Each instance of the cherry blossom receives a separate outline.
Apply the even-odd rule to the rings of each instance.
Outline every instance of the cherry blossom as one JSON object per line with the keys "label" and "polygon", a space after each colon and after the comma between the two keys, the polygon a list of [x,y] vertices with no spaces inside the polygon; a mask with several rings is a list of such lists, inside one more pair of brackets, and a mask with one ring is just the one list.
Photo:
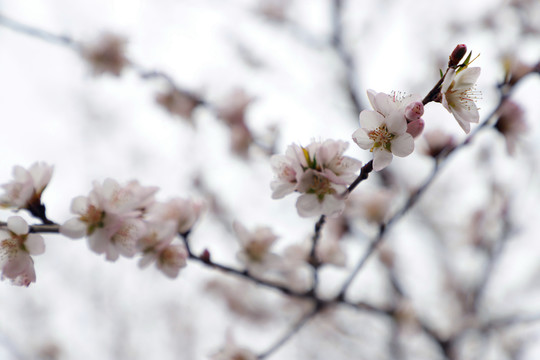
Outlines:
{"label": "cherry blossom", "polygon": [[88,237],[89,247],[98,254],[105,254],[107,260],[115,261],[120,255],[131,257],[137,253],[137,242],[146,233],[146,225],[142,217],[143,211],[154,203],[153,195],[158,189],[154,187],[144,187],[134,180],[124,186],[112,179],[106,179],[102,184],[94,181],[94,187],[88,197],[80,196],[72,200],[71,211],[79,216],[69,220],[60,227],[60,232],[66,236],[73,238]]}
{"label": "cherry blossom", "polygon": [[496,113],[499,117],[495,125],[495,129],[504,136],[508,154],[513,155],[515,151],[516,144],[521,136],[528,130],[528,126],[525,120],[523,109],[514,101],[507,99],[502,104]]}
{"label": "cherry blossom", "polygon": [[4,207],[11,207],[19,209],[28,208],[34,203],[40,203],[42,193],[48,184],[52,176],[53,170],[53,166],[47,164],[43,162],[36,162],[27,169],[18,165],[13,168],[13,181],[2,185],[6,193],[0,196],[0,205]]}
{"label": "cherry blossom", "polygon": [[270,161],[277,178],[271,182],[272,196],[275,200],[295,191],[302,193],[297,201],[297,209],[300,216],[305,217],[323,215],[334,216],[342,212],[345,205],[344,200],[340,195],[357,176],[356,172],[360,169],[361,164],[358,160],[342,155],[349,145],[345,141],[327,140],[323,142],[314,141],[306,147],[302,147],[295,144],[289,146],[285,155],[274,155]]}
{"label": "cherry blossom", "polygon": [[270,252],[270,249],[277,239],[277,237],[269,227],[258,227],[252,232],[248,231],[240,222],[233,222],[233,228],[234,230],[241,248],[237,255],[238,260],[244,264],[248,268],[250,272],[261,274],[269,268],[273,267],[277,264],[278,256]]}
{"label": "cherry blossom", "polygon": [[442,104],[454,117],[462,128],[466,133],[470,133],[470,123],[479,123],[479,115],[475,100],[479,99],[481,93],[475,89],[475,84],[479,76],[481,71],[480,67],[468,67],[461,70],[449,69],[441,87],[442,99]]}
{"label": "cherry blossom", "polygon": [[377,93],[372,90],[368,90],[368,97],[375,111],[365,110],[360,113],[360,124],[361,128],[355,131],[352,136],[356,144],[361,148],[373,152],[373,167],[375,171],[380,171],[390,164],[394,155],[402,157],[410,155],[414,149],[414,143],[413,136],[407,132],[407,119],[405,115],[406,111],[410,116],[416,115],[410,119],[415,122],[421,119],[416,117],[420,110],[412,111],[408,110],[408,105],[417,101],[417,96],[412,96],[403,97],[381,93]]}
{"label": "cherry blossom", "polygon": [[45,244],[42,236],[38,234],[29,234],[29,227],[25,220],[19,216],[10,216],[7,221],[7,229],[0,229],[0,269],[2,273],[2,279],[6,278],[10,279],[14,285],[27,286],[36,281],[36,277],[33,260],[30,255],[39,255],[45,252]]}
{"label": "cherry blossom", "polygon": [[176,224],[172,221],[167,222],[148,224],[147,232],[138,242],[138,247],[142,250],[143,256],[139,262],[139,265],[142,269],[155,261],[157,268],[170,278],[176,278],[181,268],[185,267],[188,255],[187,250],[184,245],[180,243],[176,244],[172,243],[177,234],[177,229]]}
{"label": "cherry blossom", "polygon": [[189,232],[199,218],[204,208],[204,204],[201,202],[189,199],[185,199],[177,197],[165,202],[154,202],[148,209],[146,213],[145,219],[152,222],[160,222],[173,221],[176,226],[176,232],[179,234],[185,234]]}
{"label": "cherry blossom", "polygon": [[221,349],[216,353],[210,356],[210,360],[257,360],[257,355],[247,348],[241,347],[236,343],[233,337],[231,332],[227,332],[226,342],[222,349]]}

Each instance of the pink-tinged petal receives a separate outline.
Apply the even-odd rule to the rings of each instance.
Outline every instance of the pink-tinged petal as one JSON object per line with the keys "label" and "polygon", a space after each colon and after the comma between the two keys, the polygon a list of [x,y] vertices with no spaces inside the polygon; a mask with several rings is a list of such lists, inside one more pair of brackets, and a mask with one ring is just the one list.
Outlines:
{"label": "pink-tinged petal", "polygon": [[380,114],[374,111],[367,110],[363,110],[360,114],[359,116],[359,120],[361,128],[365,128],[371,130],[377,128],[382,125],[384,121],[384,117]]}
{"label": "pink-tinged petal", "polygon": [[404,157],[409,155],[413,152],[414,148],[414,140],[412,136],[408,133],[403,133],[405,134],[400,135],[393,139],[392,143],[391,148],[393,154],[400,157]]}
{"label": "pink-tinged petal", "polygon": [[405,133],[407,129],[407,122],[405,118],[403,113],[400,111],[395,111],[390,114],[390,115],[386,117],[386,123],[388,131],[392,134],[399,135]]}
{"label": "pink-tinged petal", "polygon": [[367,131],[370,131],[363,128],[359,128],[361,129],[357,129],[352,135],[352,138],[355,143],[361,148],[365,150],[371,149],[373,145],[373,140],[369,138]]}
{"label": "pink-tinged petal", "polygon": [[32,179],[28,171],[23,167],[19,165],[15,165],[13,169],[13,176],[17,183],[18,182],[26,182]]}
{"label": "pink-tinged petal", "polygon": [[28,252],[32,255],[40,255],[44,253],[45,251],[45,245],[43,237],[41,235],[32,233],[28,235],[25,241],[25,246]]}
{"label": "pink-tinged petal", "polygon": [[296,205],[298,213],[301,217],[309,217],[321,215],[321,205],[316,194],[302,194],[297,200]]}
{"label": "pink-tinged petal", "polygon": [[461,88],[469,88],[475,84],[481,72],[481,67],[470,67],[457,74],[454,87],[458,89]]}
{"label": "pink-tinged petal", "polygon": [[424,120],[420,118],[420,119],[409,122],[407,126],[407,133],[408,133],[415,138],[419,136],[423,131],[425,124]]}
{"label": "pink-tinged petal", "polygon": [[29,229],[29,227],[27,223],[22,217],[18,216],[12,216],[8,218],[7,222],[7,226],[9,230],[18,235],[23,235],[28,233]]}
{"label": "pink-tinged petal", "polygon": [[247,244],[251,235],[250,233],[244,225],[237,221],[233,221],[233,228],[234,232],[235,232],[240,244],[243,246]]}
{"label": "pink-tinged petal", "polygon": [[393,157],[391,153],[383,149],[379,148],[378,148],[374,150],[373,154],[374,158],[373,159],[373,167],[375,171],[379,171],[383,169],[388,166],[391,162]]}
{"label": "pink-tinged petal", "polygon": [[60,233],[65,236],[74,239],[78,239],[83,237],[87,235],[87,224],[81,221],[77,218],[72,218],[64,223],[60,228]]}
{"label": "pink-tinged petal", "polygon": [[27,252],[22,251],[18,251],[11,255],[5,263],[2,268],[2,276],[12,279],[16,277],[28,267],[28,264],[31,263],[31,259]]}

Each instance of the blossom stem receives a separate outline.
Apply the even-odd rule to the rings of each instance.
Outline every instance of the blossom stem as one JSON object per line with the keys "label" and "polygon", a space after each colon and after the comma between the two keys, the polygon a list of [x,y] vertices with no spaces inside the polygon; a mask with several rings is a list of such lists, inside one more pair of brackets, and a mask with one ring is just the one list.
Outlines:
{"label": "blossom stem", "polygon": [[447,68],[446,71],[440,79],[436,84],[425,97],[422,101],[422,104],[425,105],[430,102],[435,101],[437,101],[437,99],[440,95],[440,93],[441,87],[448,72],[449,68]]}
{"label": "blossom stem", "polygon": [[343,197],[345,197],[349,195],[362,181],[366,180],[373,169],[373,160],[371,160],[363,166],[359,175],[347,189],[347,190],[340,195]]}

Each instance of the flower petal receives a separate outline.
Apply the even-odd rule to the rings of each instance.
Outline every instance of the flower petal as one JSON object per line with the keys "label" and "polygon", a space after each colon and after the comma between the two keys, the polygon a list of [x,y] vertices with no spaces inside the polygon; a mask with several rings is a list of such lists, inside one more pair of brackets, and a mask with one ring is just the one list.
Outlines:
{"label": "flower petal", "polygon": [[369,110],[365,110],[360,113],[359,117],[360,123],[361,128],[365,128],[371,130],[381,126],[384,121],[384,117],[380,114],[374,111]]}
{"label": "flower petal", "polygon": [[25,246],[28,252],[32,255],[40,255],[44,253],[45,251],[45,245],[43,237],[41,235],[32,233],[28,235],[25,242]]}
{"label": "flower petal", "polygon": [[399,135],[405,133],[407,129],[407,122],[405,118],[404,113],[400,111],[395,111],[386,117],[385,121],[387,126],[388,131],[392,134]]}
{"label": "flower petal", "polygon": [[373,153],[374,157],[373,162],[373,167],[375,171],[379,171],[383,169],[388,166],[391,162],[393,157],[392,153],[380,148],[376,148]]}
{"label": "flower petal", "polygon": [[70,238],[75,239],[81,238],[87,235],[87,224],[81,221],[77,218],[72,218],[64,223],[60,228],[60,233],[65,236]]}
{"label": "flower petal", "polygon": [[29,227],[27,223],[22,217],[18,216],[12,216],[8,218],[7,222],[7,226],[9,230],[18,235],[23,235],[28,233],[29,229]]}
{"label": "flower petal", "polygon": [[414,140],[412,136],[408,133],[403,133],[405,134],[400,135],[393,139],[392,143],[391,148],[393,154],[400,157],[404,157],[409,155],[413,152],[414,148]]}
{"label": "flower petal", "polygon": [[363,128],[359,128],[361,129],[357,129],[352,135],[352,138],[355,143],[361,148],[365,150],[371,149],[373,145],[373,140],[369,138],[368,133],[367,135],[367,130]]}

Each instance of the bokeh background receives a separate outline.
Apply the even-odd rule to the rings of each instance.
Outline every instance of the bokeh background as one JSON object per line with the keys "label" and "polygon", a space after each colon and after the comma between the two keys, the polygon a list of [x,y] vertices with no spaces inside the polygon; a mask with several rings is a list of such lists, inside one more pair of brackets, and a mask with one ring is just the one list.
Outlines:
{"label": "bokeh background", "polygon": [[[71,48],[0,25],[0,183],[9,182],[13,165],[28,166],[39,160],[55,165],[55,173],[43,197],[50,218],[60,223],[68,219],[71,198],[89,193],[93,181],[111,177],[121,182],[137,179],[143,185],[160,187],[159,200],[180,196],[206,200],[210,205],[191,236],[195,252],[208,248],[217,262],[239,267],[235,256],[238,246],[230,225],[236,219],[250,228],[268,224],[280,238],[276,250],[309,238],[316,220],[297,216],[294,196],[272,201],[269,184],[272,178],[268,152],[282,153],[292,141],[305,145],[313,139],[342,139],[351,143],[347,154],[367,162],[371,155],[353,145],[351,135],[358,127],[358,110],[369,107],[365,90],[426,94],[437,81],[455,44],[464,43],[479,57],[474,63],[483,69],[477,87],[483,94],[478,103],[482,120],[498,102],[497,84],[504,78],[503,58],[510,55],[530,65],[540,61],[540,3],[536,0],[492,1],[242,0],[16,1],[0,0],[0,15],[37,28],[88,43],[107,31],[127,38],[127,55],[138,67],[166,72],[180,85],[212,104],[195,108],[190,119],[170,114],[154,100],[167,86],[163,79],[143,79],[130,67],[119,76],[94,76],[88,63]],[[166,278],[154,268],[140,270],[134,258],[110,263],[88,250],[85,240],[74,241],[58,236],[46,235],[46,254],[34,258],[38,281],[27,289],[0,282],[0,359],[204,359],[224,345],[226,333],[233,332],[237,342],[259,353],[268,348],[302,314],[302,303],[190,262],[175,281]],[[535,319],[540,313],[539,177],[540,78],[536,73],[521,81],[512,97],[524,109],[529,128],[512,157],[507,153],[502,135],[488,128],[468,147],[453,156],[422,199],[388,234],[385,244],[395,257],[399,276],[412,308],[444,338],[469,316],[474,321],[503,318]],[[270,358],[275,359],[394,359],[397,353],[390,351],[393,331],[391,321],[347,308],[321,313]],[[540,327],[530,320],[509,328],[468,332],[461,341],[456,359],[538,359]],[[356,191],[363,197],[387,187],[398,194],[394,208],[429,175],[433,161],[422,153],[423,139],[419,138],[413,156],[395,159],[384,175],[374,175]],[[348,256],[347,268],[323,267],[320,292],[330,297],[367,246],[375,228],[358,217],[341,242]],[[513,231],[504,240],[504,249],[490,272],[491,279],[477,314],[462,314],[457,289],[472,289],[490,263],[484,243],[499,245],[502,204],[506,204]],[[383,264],[375,255],[350,289],[356,299],[384,305],[390,293]],[[256,142],[239,153],[231,150],[231,128],[215,112],[237,101],[242,91],[251,101],[245,109],[245,123]],[[412,330],[403,334],[401,359],[443,359],[441,352],[424,336]],[[425,107],[426,130],[441,129],[461,141],[466,137],[450,114],[437,103]],[[11,212],[2,209],[0,220],[5,221]]]}

